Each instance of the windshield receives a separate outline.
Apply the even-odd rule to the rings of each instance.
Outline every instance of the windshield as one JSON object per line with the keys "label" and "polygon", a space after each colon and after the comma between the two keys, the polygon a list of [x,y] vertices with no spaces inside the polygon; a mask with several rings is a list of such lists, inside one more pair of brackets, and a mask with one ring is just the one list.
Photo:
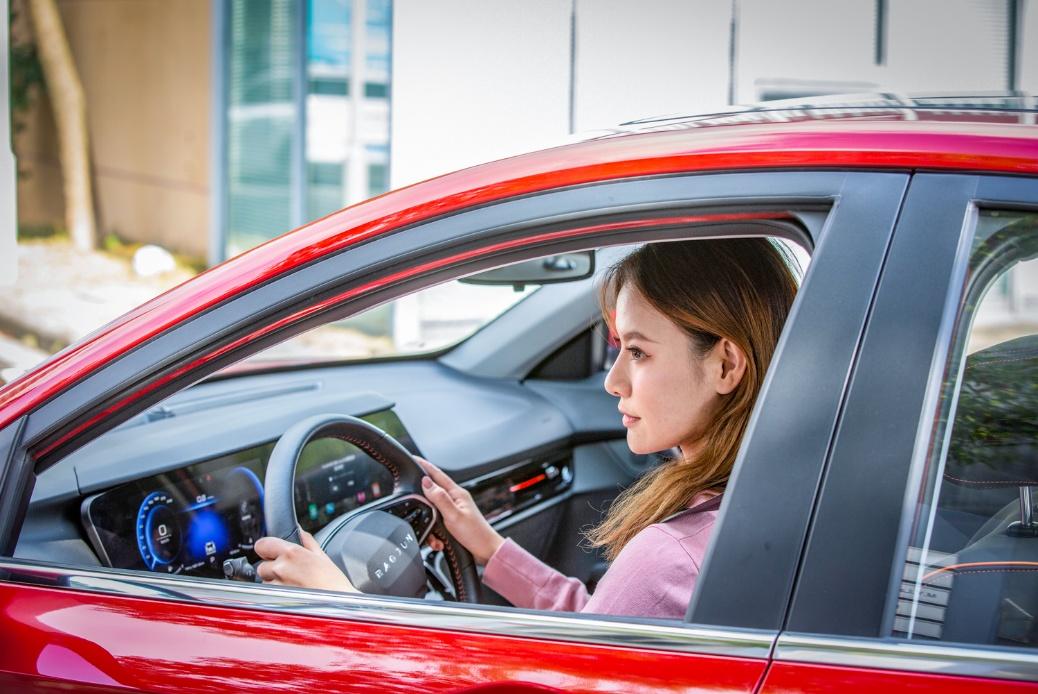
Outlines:
{"label": "windshield", "polygon": [[460,342],[534,292],[538,285],[525,285],[520,291],[511,286],[475,285],[454,281],[432,287],[368,310],[351,318],[323,325],[272,347],[245,361],[252,365],[272,362],[342,360],[411,355],[434,351]]}

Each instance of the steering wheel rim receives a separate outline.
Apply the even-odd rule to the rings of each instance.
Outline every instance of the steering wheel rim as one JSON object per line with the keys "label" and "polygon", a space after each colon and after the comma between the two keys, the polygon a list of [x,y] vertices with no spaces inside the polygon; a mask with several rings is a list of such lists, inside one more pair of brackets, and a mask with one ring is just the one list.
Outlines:
{"label": "steering wheel rim", "polygon": [[[293,425],[277,441],[269,459],[265,477],[264,510],[267,533],[297,544],[301,543],[294,496],[295,475],[300,455],[307,444],[320,438],[335,438],[355,446],[387,469],[393,477],[393,492],[389,496],[338,516],[316,534],[315,538],[340,569],[353,580],[347,566],[356,567],[370,562],[370,557],[353,555],[364,550],[335,544],[345,542],[343,534],[363,521],[366,515],[382,512],[396,515],[405,508],[414,508],[417,503],[432,508],[431,522],[425,520],[427,513],[407,521],[415,528],[418,543],[430,534],[442,542],[450,571],[450,579],[459,602],[479,602],[479,581],[472,555],[448,533],[433,505],[422,494],[420,482],[424,473],[407,450],[389,434],[365,421],[352,416],[330,413],[310,417]],[[376,532],[384,532],[387,526],[383,524]],[[387,536],[384,540],[391,543],[397,541]],[[328,551],[334,544],[338,551]]]}

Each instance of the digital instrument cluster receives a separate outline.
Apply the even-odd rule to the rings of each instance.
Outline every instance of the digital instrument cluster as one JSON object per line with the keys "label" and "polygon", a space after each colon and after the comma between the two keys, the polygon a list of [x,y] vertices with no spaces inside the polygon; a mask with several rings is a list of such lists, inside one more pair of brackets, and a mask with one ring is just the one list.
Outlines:
{"label": "digital instrument cluster", "polygon": [[[223,577],[222,561],[244,556],[255,562],[254,542],[265,534],[263,478],[274,443],[269,443],[122,485],[85,499],[80,512],[88,537],[102,561],[113,567],[177,574]],[[304,449],[296,466],[295,503],[298,522],[306,531],[315,532],[336,517],[393,492],[393,479],[389,471],[357,448],[338,439],[318,439]],[[415,446],[394,413],[386,410],[363,418],[387,431],[411,451]]]}
{"label": "digital instrument cluster", "polygon": [[140,568],[157,572],[220,576],[222,561],[251,552],[255,541],[264,534],[262,474],[272,446],[268,445],[250,451],[209,461],[130,483],[86,499],[82,511],[88,534],[100,556],[112,566],[123,568]]}

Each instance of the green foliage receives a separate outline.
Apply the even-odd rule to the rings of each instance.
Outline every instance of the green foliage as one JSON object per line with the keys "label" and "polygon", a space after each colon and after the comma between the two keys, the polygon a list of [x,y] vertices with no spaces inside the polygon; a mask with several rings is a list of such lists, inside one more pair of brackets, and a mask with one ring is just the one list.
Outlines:
{"label": "green foliage", "polygon": [[47,224],[32,225],[24,224],[19,224],[17,233],[19,241],[30,240],[67,241],[69,237],[67,230],[58,226]]}
{"label": "green foliage", "polygon": [[110,231],[103,236],[101,243],[101,248],[111,254],[123,257],[130,257],[135,249],[132,248],[115,233]]}
{"label": "green foliage", "polygon": [[1026,336],[980,352],[967,359],[951,441],[949,455],[961,465],[983,465],[994,471],[1020,470],[1025,458],[1034,463],[1035,443],[1038,439],[1038,336]]}
{"label": "green foliage", "polygon": [[[12,32],[10,50],[10,105],[12,120],[12,129],[14,134],[24,128],[23,117],[30,107],[35,91],[44,84],[43,70],[34,44],[27,42],[15,43]],[[10,26],[14,26],[17,16],[17,9],[12,5],[9,15]]]}

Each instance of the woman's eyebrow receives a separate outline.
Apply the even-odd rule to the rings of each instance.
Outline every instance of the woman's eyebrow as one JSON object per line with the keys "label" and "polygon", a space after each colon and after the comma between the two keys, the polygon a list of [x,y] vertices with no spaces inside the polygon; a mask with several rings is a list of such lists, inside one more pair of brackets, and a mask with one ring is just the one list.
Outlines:
{"label": "woman's eyebrow", "polygon": [[637,331],[631,331],[622,335],[622,339],[626,342],[632,340],[640,340],[646,342],[653,343],[658,342],[647,337],[641,333]]}

